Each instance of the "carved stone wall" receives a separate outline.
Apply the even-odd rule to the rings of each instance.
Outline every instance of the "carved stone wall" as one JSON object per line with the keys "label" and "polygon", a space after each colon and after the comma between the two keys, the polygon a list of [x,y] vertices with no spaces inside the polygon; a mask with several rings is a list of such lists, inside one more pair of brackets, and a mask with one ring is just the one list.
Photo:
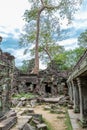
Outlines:
{"label": "carved stone wall", "polygon": [[14,63],[14,57],[8,53],[1,52],[3,51],[1,49],[0,52],[0,116],[1,116],[6,112],[9,110],[11,103],[11,92],[13,79],[13,75]]}
{"label": "carved stone wall", "polygon": [[[69,94],[71,98],[72,102],[73,100],[74,106],[74,110],[75,112],[79,112],[80,116],[79,115],[81,123],[83,127],[87,127],[87,48],[86,50],[77,63],[74,67],[72,73],[70,74],[68,79],[67,82],[69,90]],[[71,87],[72,89],[74,91],[71,91]]]}

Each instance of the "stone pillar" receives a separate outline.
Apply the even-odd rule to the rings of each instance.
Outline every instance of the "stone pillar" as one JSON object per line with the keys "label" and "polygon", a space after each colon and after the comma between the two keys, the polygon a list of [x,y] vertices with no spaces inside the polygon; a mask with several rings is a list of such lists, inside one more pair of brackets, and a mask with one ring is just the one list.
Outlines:
{"label": "stone pillar", "polygon": [[79,90],[80,104],[80,119],[83,127],[87,126],[87,80],[84,76],[84,78],[77,78],[78,86],[79,86]]}
{"label": "stone pillar", "polygon": [[73,100],[73,87],[71,82],[68,83],[69,85],[68,84],[69,88],[69,95],[72,102]]}
{"label": "stone pillar", "polygon": [[74,111],[75,113],[79,113],[80,111],[79,96],[79,90],[78,85],[76,80],[74,80],[72,81],[73,87],[73,97],[74,101],[73,99],[74,107]]}

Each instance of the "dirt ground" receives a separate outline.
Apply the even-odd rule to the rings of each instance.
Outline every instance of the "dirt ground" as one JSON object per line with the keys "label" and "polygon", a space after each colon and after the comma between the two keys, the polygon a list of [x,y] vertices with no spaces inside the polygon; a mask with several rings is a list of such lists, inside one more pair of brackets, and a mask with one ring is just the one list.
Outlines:
{"label": "dirt ground", "polygon": [[34,108],[35,113],[38,114],[42,114],[43,118],[45,118],[47,122],[49,122],[51,127],[52,127],[53,130],[65,130],[66,129],[65,122],[65,114],[54,114],[49,112],[51,111],[47,110],[44,110],[44,106],[42,105],[40,106],[38,106]]}

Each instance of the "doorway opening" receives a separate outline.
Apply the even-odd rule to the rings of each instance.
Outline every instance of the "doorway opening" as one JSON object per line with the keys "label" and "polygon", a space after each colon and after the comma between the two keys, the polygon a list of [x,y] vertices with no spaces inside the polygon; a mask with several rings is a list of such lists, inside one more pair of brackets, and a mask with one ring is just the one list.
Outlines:
{"label": "doorway opening", "polygon": [[51,88],[50,85],[49,87],[47,83],[45,86],[45,92],[47,93],[51,93]]}

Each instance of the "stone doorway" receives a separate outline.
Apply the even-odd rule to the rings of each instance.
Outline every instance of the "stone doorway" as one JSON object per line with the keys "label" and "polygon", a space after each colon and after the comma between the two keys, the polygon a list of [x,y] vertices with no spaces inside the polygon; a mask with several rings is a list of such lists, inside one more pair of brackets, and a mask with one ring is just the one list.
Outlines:
{"label": "stone doorway", "polygon": [[33,83],[28,82],[26,82],[26,86],[28,87]]}
{"label": "stone doorway", "polygon": [[47,83],[45,86],[45,92],[47,93],[51,93],[51,88]]}

